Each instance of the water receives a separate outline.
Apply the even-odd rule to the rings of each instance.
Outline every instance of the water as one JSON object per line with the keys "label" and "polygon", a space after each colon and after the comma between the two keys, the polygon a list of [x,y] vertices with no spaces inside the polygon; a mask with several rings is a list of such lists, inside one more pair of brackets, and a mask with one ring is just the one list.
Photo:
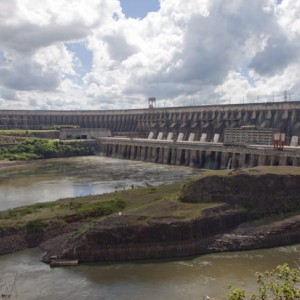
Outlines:
{"label": "water", "polygon": [[[280,263],[288,262],[295,266],[299,259],[300,245],[287,247],[241,252],[215,254],[171,260],[157,260],[117,263],[84,264],[76,267],[62,268],[52,268],[40,262],[40,258],[43,253],[37,249],[29,249],[0,257],[0,289],[5,284],[10,287],[17,273],[16,289],[13,297],[23,300],[48,299],[63,300],[85,299],[89,300],[104,299],[141,299],[145,300],[162,299],[166,300],[187,299],[202,299],[206,294],[220,299],[226,294],[227,286],[231,284],[254,292],[255,281],[254,272],[275,268]],[[65,197],[108,192],[116,189],[127,188],[133,185],[155,184],[180,180],[200,172],[189,168],[150,164],[130,161],[110,159],[98,157],[77,158],[52,160],[22,167],[1,170],[0,181],[0,205],[1,209],[42,201],[54,200]]]}
{"label": "water", "polygon": [[6,209],[38,202],[52,201],[62,198],[105,193],[134,186],[145,186],[145,184],[157,185],[163,183],[175,182],[199,173],[200,171],[196,169],[132,161],[113,159],[96,156],[89,157],[80,157],[64,159],[57,159],[42,161],[21,167],[17,167],[6,169],[0,169],[0,210]]}
{"label": "water", "polygon": [[0,266],[1,270],[0,281],[9,284],[13,282],[14,276],[18,273],[16,288],[18,299],[24,300],[43,299],[84,299],[88,300],[105,299],[127,299],[162,300],[203,299],[204,294],[221,299],[227,292],[227,287],[231,284],[254,292],[255,281],[254,273],[258,271],[262,272],[267,269],[271,269],[281,263],[289,262],[293,265],[298,261],[300,245],[263,250],[214,254],[182,259],[133,262],[109,264],[85,264],[74,267],[58,268],[52,268],[38,261],[42,253],[36,249],[29,249],[13,254],[0,257]]}

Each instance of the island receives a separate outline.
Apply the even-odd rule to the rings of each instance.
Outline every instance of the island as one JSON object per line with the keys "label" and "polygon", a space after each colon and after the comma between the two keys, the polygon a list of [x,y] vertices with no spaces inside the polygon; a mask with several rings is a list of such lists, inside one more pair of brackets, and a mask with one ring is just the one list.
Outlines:
{"label": "island", "polygon": [[2,255],[30,247],[39,247],[47,253],[43,256],[43,261],[50,264],[58,264],[78,262],[118,261],[178,257],[225,251],[236,251],[287,245],[300,242],[300,167],[268,167],[264,166],[246,169],[217,170],[205,170],[202,175],[190,179],[182,183],[128,189],[107,194],[64,199],[46,203],[37,203],[0,212],[0,254]]}

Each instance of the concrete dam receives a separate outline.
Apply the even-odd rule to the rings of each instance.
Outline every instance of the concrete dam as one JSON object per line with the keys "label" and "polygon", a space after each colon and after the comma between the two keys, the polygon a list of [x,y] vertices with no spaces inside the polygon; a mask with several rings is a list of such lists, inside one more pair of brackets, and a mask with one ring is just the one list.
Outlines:
{"label": "concrete dam", "polygon": [[[300,149],[298,141],[300,136],[300,102],[278,102],[274,103],[264,103],[178,107],[123,110],[89,111],[60,111],[0,110],[0,129],[45,129],[54,128],[58,126],[65,127],[79,126],[81,128],[97,128],[111,131],[111,137],[98,138],[101,154],[109,156],[172,164],[211,168],[238,167],[262,165],[287,165],[300,166]],[[237,130],[244,127],[278,132],[284,135],[284,143],[289,146],[279,150],[271,145],[272,141],[267,136],[255,146],[255,140],[250,140],[245,143],[226,143],[226,135],[231,130]],[[258,134],[252,130],[252,137]]]}

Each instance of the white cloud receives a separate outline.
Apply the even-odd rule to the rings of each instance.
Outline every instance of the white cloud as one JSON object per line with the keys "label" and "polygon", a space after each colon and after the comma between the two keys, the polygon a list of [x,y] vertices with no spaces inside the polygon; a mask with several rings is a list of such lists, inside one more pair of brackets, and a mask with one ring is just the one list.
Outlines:
{"label": "white cloud", "polygon": [[[238,0],[225,1],[221,0],[160,0],[160,11],[150,13],[143,19],[125,18],[118,0],[72,0],[68,1],[52,0],[14,0],[8,1],[0,0],[0,97],[4,108],[78,109],[146,107],[148,96],[157,96],[160,105],[189,105],[229,100],[237,102],[264,94],[269,96],[287,89],[295,94],[300,93],[300,51],[300,1],[284,0],[278,6],[275,0],[254,0],[250,1]],[[79,50],[71,52],[66,46],[68,43],[85,45],[92,54],[92,68],[86,68],[88,73],[83,75],[75,72],[82,61]]]}

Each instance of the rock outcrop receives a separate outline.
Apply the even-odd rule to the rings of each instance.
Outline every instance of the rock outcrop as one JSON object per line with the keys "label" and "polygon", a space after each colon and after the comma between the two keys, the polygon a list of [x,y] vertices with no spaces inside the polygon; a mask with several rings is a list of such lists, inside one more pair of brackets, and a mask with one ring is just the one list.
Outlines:
{"label": "rock outcrop", "polygon": [[[286,245],[300,242],[300,211],[300,168],[271,168],[223,171],[206,174],[202,177],[190,180],[183,186],[180,196],[181,202],[177,199],[161,200],[145,207],[139,207],[88,222],[87,220],[65,219],[66,224],[51,222],[44,228],[31,231],[27,228],[15,228],[0,230],[0,254],[3,254],[38,245],[47,252],[43,260],[49,263],[53,257],[57,259],[76,260],[83,262],[131,260],[185,256],[216,252],[245,250]],[[182,214],[188,206],[188,214]],[[204,209],[199,209],[199,205],[203,205]]]}
{"label": "rock outcrop", "polygon": [[300,209],[300,172],[299,168],[284,168],[285,174],[282,173],[282,169],[277,167],[259,167],[251,169],[235,170],[227,171],[226,173],[207,176],[202,177],[196,180],[192,180],[186,183],[183,187],[180,198],[184,202],[224,202],[234,206],[239,206],[258,213],[266,215],[289,212]]}
{"label": "rock outcrop", "polygon": [[[171,218],[149,218],[133,214],[114,215],[102,221],[81,235],[71,240],[66,248],[61,251],[60,256],[65,259],[79,259],[80,262],[125,260],[185,256],[212,252],[241,250],[284,245],[300,242],[300,216],[295,216],[288,218],[279,216],[278,214],[295,212],[300,206],[300,172],[292,168],[285,175],[272,168],[262,170],[256,168],[248,171],[229,171],[224,175],[215,175],[205,176],[187,183],[182,189],[181,200],[192,202],[223,202],[227,204],[205,210],[201,215],[190,220]],[[270,217],[270,221],[265,220],[261,226],[253,221],[259,219]],[[46,262],[49,257],[45,256]]]}

